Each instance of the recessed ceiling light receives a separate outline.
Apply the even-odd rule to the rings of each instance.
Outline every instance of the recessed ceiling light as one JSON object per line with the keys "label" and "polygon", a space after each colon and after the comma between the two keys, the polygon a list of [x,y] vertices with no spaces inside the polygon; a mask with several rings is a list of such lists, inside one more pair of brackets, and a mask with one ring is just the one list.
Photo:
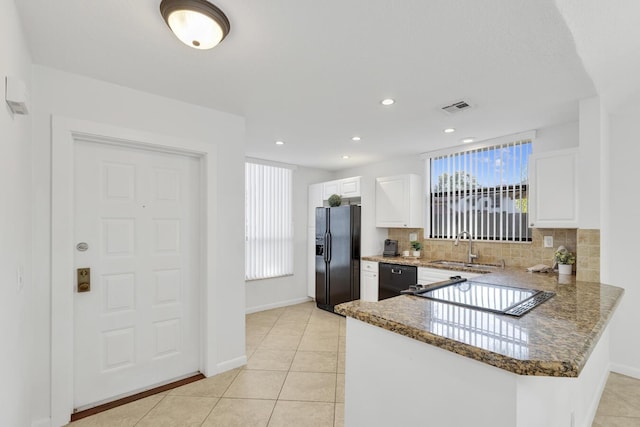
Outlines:
{"label": "recessed ceiling light", "polygon": [[355,136],[351,138],[353,142],[354,141],[360,141],[361,139],[361,137],[357,136]]}
{"label": "recessed ceiling light", "polygon": [[466,138],[462,139],[462,142],[465,143],[470,143],[474,141],[474,138],[472,137],[468,137],[470,138]]}
{"label": "recessed ceiling light", "polygon": [[395,103],[395,100],[390,98],[386,98],[388,99],[383,99],[381,102],[382,105],[389,106]]}
{"label": "recessed ceiling light", "polygon": [[344,159],[348,159],[351,157],[348,155],[343,155],[342,158]]}
{"label": "recessed ceiling light", "polygon": [[230,28],[230,24],[228,19],[222,11],[212,4],[205,0],[162,0],[160,4],[160,11],[166,23],[180,41],[189,46],[198,49],[208,49],[212,48],[221,42],[228,35]]}
{"label": "recessed ceiling light", "polygon": [[285,143],[284,141],[280,140],[274,142],[276,143],[274,144],[279,145],[284,145]]}
{"label": "recessed ceiling light", "polygon": [[455,129],[453,128],[447,128],[442,131],[445,133],[451,133],[455,132]]}

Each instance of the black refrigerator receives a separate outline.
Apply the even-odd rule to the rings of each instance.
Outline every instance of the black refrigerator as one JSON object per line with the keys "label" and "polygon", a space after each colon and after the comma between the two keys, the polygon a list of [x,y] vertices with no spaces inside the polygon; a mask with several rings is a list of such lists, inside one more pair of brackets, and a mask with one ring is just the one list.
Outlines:
{"label": "black refrigerator", "polygon": [[351,205],[327,208],[316,208],[316,303],[319,308],[332,312],[335,305],[354,300],[360,299],[360,232],[361,210],[360,206]]}

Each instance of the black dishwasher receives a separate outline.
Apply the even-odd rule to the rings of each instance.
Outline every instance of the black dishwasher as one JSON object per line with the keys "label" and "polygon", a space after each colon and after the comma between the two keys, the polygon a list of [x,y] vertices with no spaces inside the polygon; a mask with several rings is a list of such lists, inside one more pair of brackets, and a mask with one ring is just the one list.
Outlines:
{"label": "black dishwasher", "polygon": [[414,285],[417,284],[417,267],[403,265],[384,263],[379,263],[379,288],[378,299],[381,300],[401,295],[399,291],[408,289],[410,285]]}

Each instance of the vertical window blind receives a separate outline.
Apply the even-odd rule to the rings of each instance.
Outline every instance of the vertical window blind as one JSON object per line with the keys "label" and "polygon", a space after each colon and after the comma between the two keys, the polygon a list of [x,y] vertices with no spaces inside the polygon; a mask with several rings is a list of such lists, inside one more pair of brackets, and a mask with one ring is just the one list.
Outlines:
{"label": "vertical window blind", "polygon": [[293,229],[292,206],[292,179],[293,171],[289,168],[256,163],[245,162],[245,274],[246,280],[254,280],[293,274]]}
{"label": "vertical window blind", "polygon": [[528,159],[531,152],[531,139],[525,139],[502,144],[452,152],[430,157],[427,162],[429,185],[427,220],[429,228],[428,236],[432,238],[454,239],[461,231],[469,231],[476,240],[515,241],[531,241],[531,235],[527,219]]}

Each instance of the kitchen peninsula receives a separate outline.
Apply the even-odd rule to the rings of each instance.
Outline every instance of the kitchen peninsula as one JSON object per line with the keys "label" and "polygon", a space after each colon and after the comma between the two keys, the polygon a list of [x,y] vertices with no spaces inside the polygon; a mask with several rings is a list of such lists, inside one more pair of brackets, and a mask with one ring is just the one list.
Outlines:
{"label": "kitchen peninsula", "polygon": [[[609,369],[609,334],[607,326],[624,292],[621,288],[596,283],[576,282],[575,276],[563,277],[560,284],[557,274],[536,274],[509,268],[475,277],[472,281],[555,292],[555,296],[521,317],[496,314],[413,296],[405,295],[376,302],[355,301],[337,306],[335,311],[347,317],[346,390],[345,425],[389,426],[489,426],[496,427],[589,426],[594,414]],[[435,267],[427,262],[417,262],[422,266]]]}

